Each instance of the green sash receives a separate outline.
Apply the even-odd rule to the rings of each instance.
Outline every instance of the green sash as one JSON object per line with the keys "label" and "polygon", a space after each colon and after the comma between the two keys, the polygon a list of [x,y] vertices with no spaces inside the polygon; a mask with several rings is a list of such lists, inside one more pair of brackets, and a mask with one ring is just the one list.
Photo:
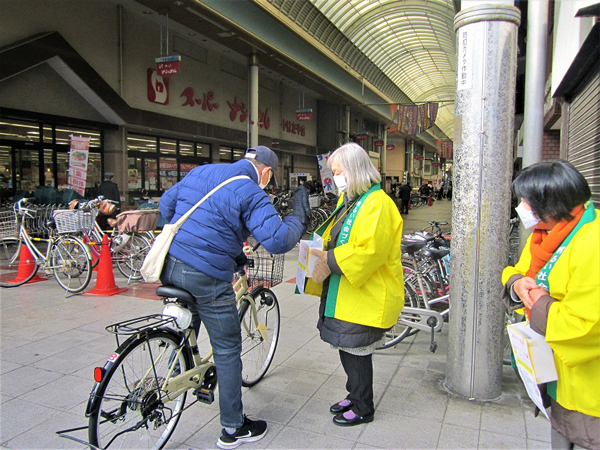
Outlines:
{"label": "green sash", "polygon": [[[350,235],[353,224],[362,205],[369,194],[381,189],[380,183],[376,183],[367,192],[363,194],[353,206],[347,215],[347,216],[338,236],[336,247],[340,246],[347,243]],[[335,317],[335,311],[341,275],[331,273],[330,278],[329,285],[325,308],[325,316],[331,318]],[[333,215],[331,216],[335,216],[335,210]],[[328,223],[329,219],[325,222]]]}
{"label": "green sash", "polygon": [[[585,206],[586,208],[580,220],[576,226],[572,231],[565,239],[554,253],[552,257],[538,273],[535,278],[537,285],[543,288],[549,292],[550,288],[548,278],[551,271],[562,254],[572,239],[582,226],[595,220],[596,214],[593,203],[590,199]],[[547,384],[547,392],[556,402],[557,398],[557,382],[554,381]]]}

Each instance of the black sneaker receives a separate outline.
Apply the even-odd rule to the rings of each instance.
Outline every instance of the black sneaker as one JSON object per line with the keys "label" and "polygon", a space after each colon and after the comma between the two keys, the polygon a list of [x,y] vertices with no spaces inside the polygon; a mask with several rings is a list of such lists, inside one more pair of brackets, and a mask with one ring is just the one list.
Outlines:
{"label": "black sneaker", "polygon": [[243,443],[248,443],[255,442],[261,439],[266,435],[267,429],[267,424],[265,421],[259,420],[254,421],[249,419],[244,415],[244,424],[239,428],[235,434],[231,435],[223,428],[222,433],[217,443],[217,447],[224,449],[232,449],[237,447]]}

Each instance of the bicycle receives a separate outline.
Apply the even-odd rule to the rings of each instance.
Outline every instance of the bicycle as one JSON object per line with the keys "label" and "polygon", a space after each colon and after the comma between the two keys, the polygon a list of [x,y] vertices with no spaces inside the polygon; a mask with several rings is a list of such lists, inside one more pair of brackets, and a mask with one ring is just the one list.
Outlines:
{"label": "bicycle", "polygon": [[[85,413],[89,420],[88,427],[59,431],[59,435],[87,444],[65,433],[88,428],[89,445],[107,449],[114,444],[120,448],[162,448],[174,432],[182,413],[198,401],[209,404],[213,402],[217,379],[216,369],[211,359],[212,351],[201,358],[197,348],[197,336],[191,325],[191,313],[186,305],[195,299],[187,291],[171,286],[159,286],[156,291],[165,304],[164,313],[145,316],[109,325],[105,329],[116,336],[117,348],[104,365],[95,369],[94,376],[96,382],[91,392]],[[238,273],[234,286],[242,332],[242,386],[249,387],[256,385],[265,375],[273,360],[279,338],[280,312],[277,296],[268,288],[283,281],[283,255],[255,254],[247,263],[251,270],[255,259],[261,259],[261,269],[254,279],[250,279],[245,270]],[[185,407],[187,393],[191,390],[197,400]],[[119,336],[128,336],[124,342],[119,343]]]}
{"label": "bicycle", "polygon": [[[142,280],[140,270],[144,260],[154,240],[154,234],[147,228],[155,229],[159,214],[158,210],[146,210],[142,211],[129,211],[119,214],[116,219],[109,218],[108,223],[113,229],[106,231],[102,230],[96,221],[91,230],[82,230],[83,240],[90,246],[90,250],[93,256],[93,266],[98,265],[101,248],[104,235],[109,234],[111,258],[119,270],[128,280],[127,282]],[[71,209],[87,210],[111,214],[115,203],[100,196],[87,202],[72,201],[70,205]]]}
{"label": "bicycle", "polygon": [[[25,225],[25,219],[33,217],[35,211],[22,205],[34,199],[23,198],[13,205],[14,221],[3,219],[0,225],[3,229],[0,244],[0,286],[8,288],[20,286],[31,280],[37,273],[40,268],[50,275],[51,274],[65,291],[72,293],[82,292],[89,285],[92,270],[90,249],[81,240],[72,234],[90,226],[94,219],[93,214],[82,211],[60,210],[54,210],[54,223],[56,231],[51,227],[48,238],[32,238]],[[42,253],[33,242],[47,242],[46,252]],[[25,247],[33,259],[29,261],[27,253],[21,253]],[[4,217],[9,217],[5,212]]]}

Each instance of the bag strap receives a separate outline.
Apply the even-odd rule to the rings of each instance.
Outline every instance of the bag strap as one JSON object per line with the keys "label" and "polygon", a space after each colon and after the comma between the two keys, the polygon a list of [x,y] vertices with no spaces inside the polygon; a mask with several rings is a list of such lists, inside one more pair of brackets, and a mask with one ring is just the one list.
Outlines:
{"label": "bag strap", "polygon": [[176,231],[177,231],[195,210],[207,199],[215,192],[227,184],[231,182],[236,180],[247,179],[252,179],[245,175],[239,175],[241,176],[236,176],[228,179],[223,182],[214,188],[209,192],[197,203],[191,208],[175,222],[174,227]]}

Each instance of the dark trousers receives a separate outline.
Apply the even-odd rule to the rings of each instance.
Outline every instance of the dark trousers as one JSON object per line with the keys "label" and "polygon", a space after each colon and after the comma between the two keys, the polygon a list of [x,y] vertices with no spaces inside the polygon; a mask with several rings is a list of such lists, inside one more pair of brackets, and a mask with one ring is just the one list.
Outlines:
{"label": "dark trousers", "polygon": [[410,199],[404,200],[405,199],[400,200],[402,201],[401,213],[405,213],[408,214],[408,207]]}
{"label": "dark trousers", "polygon": [[362,356],[356,356],[340,350],[339,352],[342,365],[347,376],[346,388],[349,393],[347,399],[353,402],[355,406],[353,408],[354,413],[360,416],[370,415],[374,413],[373,393],[373,374],[372,355]]}

